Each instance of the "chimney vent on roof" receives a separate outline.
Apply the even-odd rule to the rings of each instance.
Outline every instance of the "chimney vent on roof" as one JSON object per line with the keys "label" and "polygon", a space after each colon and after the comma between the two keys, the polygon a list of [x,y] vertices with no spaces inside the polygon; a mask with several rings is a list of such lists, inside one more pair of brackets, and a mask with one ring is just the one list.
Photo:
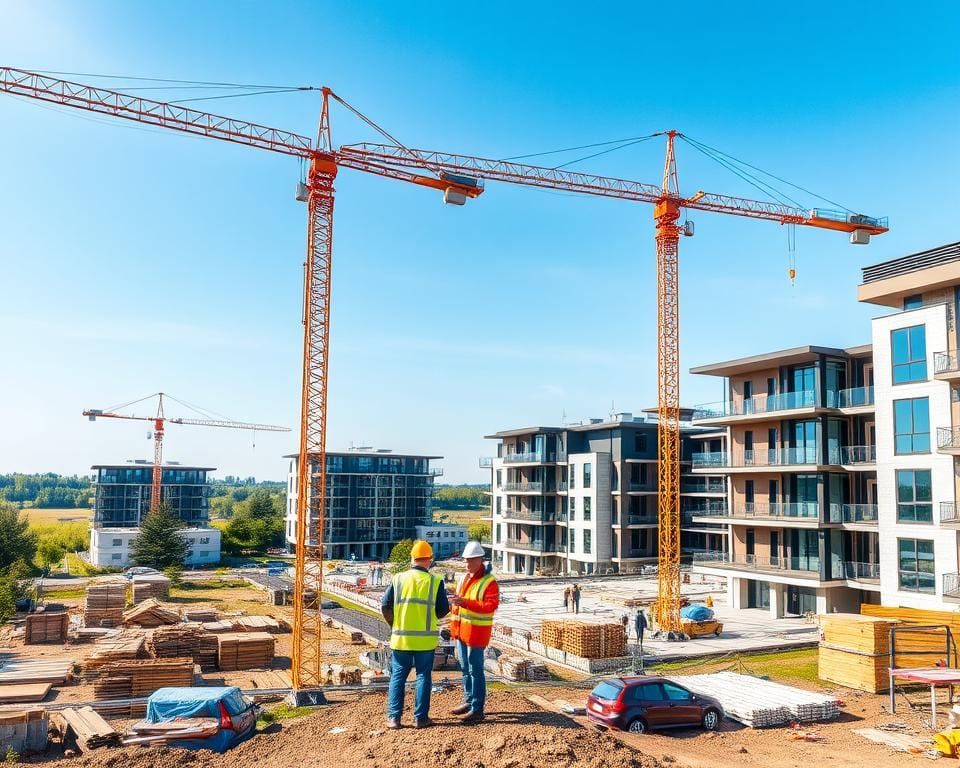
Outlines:
{"label": "chimney vent on roof", "polygon": [[601,418],[590,418],[589,421],[590,424],[599,424],[603,423],[603,419]]}
{"label": "chimney vent on roof", "polygon": [[628,412],[619,412],[615,414],[616,421],[621,422],[627,422],[632,421],[633,417],[632,413]]}

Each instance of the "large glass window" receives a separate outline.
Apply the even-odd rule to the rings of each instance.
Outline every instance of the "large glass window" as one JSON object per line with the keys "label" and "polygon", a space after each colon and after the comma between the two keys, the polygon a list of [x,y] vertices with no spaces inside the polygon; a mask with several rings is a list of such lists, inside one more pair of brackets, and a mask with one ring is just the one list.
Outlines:
{"label": "large glass window", "polygon": [[576,497],[569,497],[569,519],[572,521],[576,519]]}
{"label": "large glass window", "polygon": [[575,478],[576,478],[575,464],[570,462],[569,467],[569,488],[573,490],[576,486]]}
{"label": "large glass window", "polygon": [[898,522],[933,523],[932,505],[931,470],[898,470],[896,474],[897,486],[897,516]]}
{"label": "large glass window", "polygon": [[583,464],[583,488],[590,488],[592,481],[592,463],[588,462]]}
{"label": "large glass window", "polygon": [[591,554],[592,540],[592,534],[591,530],[583,530],[583,554]]}
{"label": "large glass window", "polygon": [[583,517],[584,521],[590,521],[592,517],[592,499],[589,497],[585,497],[583,501]]}
{"label": "large glass window", "polygon": [[636,432],[634,435],[635,451],[639,453],[644,453],[647,449],[647,434],[640,432]]}
{"label": "large glass window", "polygon": [[901,590],[935,593],[935,567],[933,541],[929,540],[909,539],[898,539],[899,561],[899,586]]}
{"label": "large glass window", "polygon": [[927,372],[925,336],[925,326],[919,325],[907,328],[892,330],[891,335],[891,347],[893,370],[893,384],[899,384],[927,380]]}
{"label": "large glass window", "polygon": [[894,401],[895,450],[895,454],[926,453],[930,452],[929,419],[929,407],[927,398],[915,398]]}

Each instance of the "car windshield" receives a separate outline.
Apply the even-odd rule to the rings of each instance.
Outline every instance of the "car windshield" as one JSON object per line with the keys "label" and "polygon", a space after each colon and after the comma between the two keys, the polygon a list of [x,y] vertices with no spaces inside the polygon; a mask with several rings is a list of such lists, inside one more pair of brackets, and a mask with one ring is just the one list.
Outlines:
{"label": "car windshield", "polygon": [[618,681],[608,680],[600,683],[593,689],[592,693],[595,697],[613,701],[618,698],[623,689],[623,685]]}

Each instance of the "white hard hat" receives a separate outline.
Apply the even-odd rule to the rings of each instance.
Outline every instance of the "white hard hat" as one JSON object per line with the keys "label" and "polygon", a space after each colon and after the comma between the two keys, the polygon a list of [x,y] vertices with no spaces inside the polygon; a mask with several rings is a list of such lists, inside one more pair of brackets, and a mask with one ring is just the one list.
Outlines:
{"label": "white hard hat", "polygon": [[465,545],[462,555],[463,559],[477,557],[485,557],[485,552],[479,541],[471,540]]}

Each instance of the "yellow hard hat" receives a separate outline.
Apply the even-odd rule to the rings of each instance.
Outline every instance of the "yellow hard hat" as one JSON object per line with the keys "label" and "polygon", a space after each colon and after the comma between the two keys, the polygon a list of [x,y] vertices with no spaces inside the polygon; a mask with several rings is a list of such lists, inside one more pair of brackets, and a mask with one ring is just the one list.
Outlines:
{"label": "yellow hard hat", "polygon": [[413,545],[411,551],[411,560],[425,559],[433,557],[433,551],[431,546],[428,542],[421,540],[416,540]]}

